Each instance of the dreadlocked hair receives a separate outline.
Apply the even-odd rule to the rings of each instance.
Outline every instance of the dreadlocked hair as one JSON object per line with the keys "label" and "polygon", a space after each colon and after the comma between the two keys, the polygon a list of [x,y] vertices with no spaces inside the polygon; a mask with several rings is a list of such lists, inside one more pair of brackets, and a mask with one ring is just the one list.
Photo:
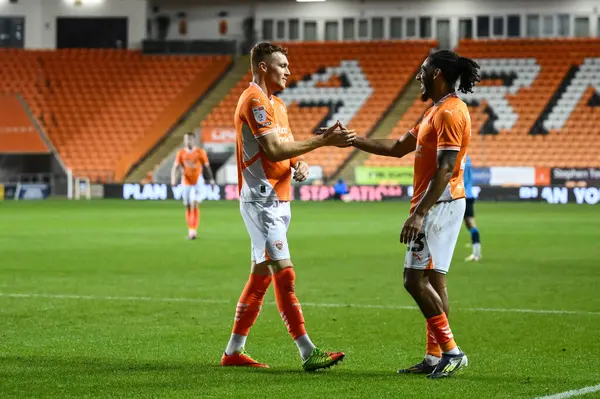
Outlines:
{"label": "dreadlocked hair", "polygon": [[480,76],[479,72],[480,66],[473,60],[459,55],[449,50],[440,50],[430,55],[429,58],[432,65],[442,71],[447,83],[451,87],[455,87],[458,80],[459,82],[458,90],[463,93],[473,92],[473,88],[476,83],[480,81]]}

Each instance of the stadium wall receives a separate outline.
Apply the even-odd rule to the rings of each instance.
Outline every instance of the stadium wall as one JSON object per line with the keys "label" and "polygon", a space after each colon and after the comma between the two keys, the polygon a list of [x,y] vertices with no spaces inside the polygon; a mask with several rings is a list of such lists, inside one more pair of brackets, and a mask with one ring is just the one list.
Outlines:
{"label": "stadium wall", "polygon": [[[243,21],[254,16],[254,6],[245,4],[221,6],[208,5],[202,6],[187,7],[179,5],[169,5],[161,6],[158,14],[149,9],[148,14],[154,24],[154,18],[159,15],[167,15],[172,19],[166,39],[175,40],[193,39],[226,40],[241,40],[245,38],[243,30]],[[187,30],[186,34],[180,34],[177,14],[181,12],[186,12]],[[222,35],[219,30],[219,25],[222,20],[227,20],[227,34]],[[157,39],[157,29],[152,29],[152,39]],[[219,13],[224,11],[227,12],[227,18],[218,17]]]}
{"label": "stadium wall", "polygon": [[[564,204],[595,205],[600,202],[600,189],[596,187],[570,187],[549,185],[542,186],[501,187],[485,186],[473,186],[473,192],[477,199],[483,201],[517,201],[544,202],[552,204]],[[103,186],[103,198],[121,199],[133,201],[150,201],[181,200],[183,191],[182,185],[173,187],[167,184],[134,184],[108,184]],[[409,185],[350,185],[348,194],[344,196],[343,202],[351,202],[409,201],[413,193],[413,187]],[[299,201],[328,201],[334,199],[334,187],[329,185],[302,185],[292,187],[292,200]],[[199,201],[217,201],[221,200],[234,201],[239,200],[237,185],[222,185],[213,187],[206,184],[201,191]]]}
{"label": "stadium wall", "polygon": [[130,48],[140,48],[142,40],[146,37],[147,15],[147,0],[82,0],[82,4],[77,6],[73,0],[20,0],[16,3],[11,3],[7,0],[0,0],[0,16],[25,17],[25,47],[29,49],[56,49],[56,18],[61,17],[128,17],[128,43]]}
{"label": "stadium wall", "polygon": [[[242,33],[242,21],[247,18],[254,18],[255,27],[259,40],[262,36],[263,20],[285,21],[285,33],[283,38],[275,37],[281,40],[288,40],[288,20],[293,19],[299,20],[299,37],[303,38],[304,21],[313,21],[317,22],[317,40],[325,40],[325,23],[329,21],[338,21],[338,37],[342,38],[342,19],[347,18],[365,19],[368,25],[367,36],[371,35],[371,17],[384,17],[384,38],[390,38],[390,17],[417,17],[415,33],[419,35],[418,17],[432,17],[431,30],[431,38],[437,38],[435,19],[449,19],[451,43],[453,47],[458,43],[459,19],[471,18],[475,20],[480,15],[494,16],[520,15],[522,36],[527,32],[527,16],[532,14],[543,15],[569,14],[569,35],[573,36],[575,32],[575,18],[582,16],[590,17],[590,34],[595,36],[598,31],[598,14],[600,7],[598,3],[592,0],[582,0],[564,1],[560,0],[504,1],[438,0],[424,1],[349,1],[330,1],[323,3],[282,3],[275,5],[271,3],[258,3],[254,6],[244,5],[200,6],[189,7],[168,5],[161,8],[161,12],[172,17],[174,21],[178,20],[177,13],[186,12],[187,34],[180,34],[177,23],[172,22],[167,39],[238,39]],[[219,32],[219,24],[222,19],[228,21],[228,34],[222,36]],[[228,17],[220,17],[219,12],[226,12]],[[406,33],[406,24],[404,24],[404,33]],[[273,30],[277,31],[275,22]]]}

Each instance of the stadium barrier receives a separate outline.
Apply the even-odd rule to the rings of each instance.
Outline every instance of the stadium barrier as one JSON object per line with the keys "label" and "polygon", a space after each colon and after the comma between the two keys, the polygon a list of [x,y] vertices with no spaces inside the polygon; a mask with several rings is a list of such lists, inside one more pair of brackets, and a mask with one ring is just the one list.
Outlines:
{"label": "stadium barrier", "polygon": [[[542,186],[554,184],[563,184],[566,179],[556,179],[553,183],[551,176],[553,169],[545,167],[533,167],[529,166],[521,167],[502,167],[493,166],[489,167],[475,167],[472,169],[473,179],[473,183],[479,185],[502,186],[514,186],[529,185]],[[413,167],[388,167],[360,166],[355,168],[354,180],[357,184],[366,185],[389,184],[396,184],[403,185],[412,184],[413,178]],[[555,168],[557,172],[553,174],[557,176],[576,177],[585,177],[591,179],[595,176],[600,176],[600,170],[592,168],[578,170],[572,169],[562,170],[559,168]],[[596,178],[596,183],[600,183],[600,178]]]}
{"label": "stadium barrier", "polygon": [[588,168],[551,168],[551,175],[550,179],[552,184],[567,185],[585,184],[592,185],[600,185],[600,168],[595,168],[592,167]]}
{"label": "stadium barrier", "polygon": [[[483,201],[519,201],[546,202],[552,204],[565,204],[569,203],[594,205],[600,203],[600,186],[586,187],[577,187],[555,186],[540,186],[501,187],[487,186],[474,186],[473,191],[477,199]],[[132,200],[180,200],[183,192],[182,186],[172,186],[165,184],[135,184],[107,184],[103,186],[104,198]],[[343,201],[350,202],[356,201],[373,202],[396,200],[401,201],[408,201],[413,193],[413,187],[409,185],[350,185]],[[334,189],[332,185],[302,185],[292,187],[292,199],[302,201],[321,201],[334,200]],[[213,187],[205,184],[201,194],[200,201],[231,200],[239,200],[237,185],[217,185]]]}
{"label": "stadium barrier", "polygon": [[30,184],[28,183],[11,183],[7,184],[0,184],[0,200],[34,200],[45,199],[49,197],[51,193],[51,189],[49,184],[41,183]]}

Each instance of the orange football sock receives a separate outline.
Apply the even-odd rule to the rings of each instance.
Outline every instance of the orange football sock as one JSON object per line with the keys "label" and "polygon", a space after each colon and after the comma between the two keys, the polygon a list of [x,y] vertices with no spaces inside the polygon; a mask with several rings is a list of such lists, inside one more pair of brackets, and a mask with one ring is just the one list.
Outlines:
{"label": "orange football sock", "polygon": [[239,299],[237,306],[234,324],[232,333],[247,336],[251,328],[255,322],[259,314],[265,294],[271,282],[271,275],[266,276],[254,274],[250,274],[249,278]]}
{"label": "orange football sock", "polygon": [[300,304],[295,294],[295,272],[292,267],[288,267],[274,274],[274,289],[278,308],[281,316],[290,334],[294,340],[306,334],[306,330],[304,324],[304,320]]}
{"label": "orange football sock", "polygon": [[186,209],[186,220],[188,228],[193,228],[192,225],[192,211],[190,209]]}
{"label": "orange football sock", "polygon": [[198,207],[192,209],[192,227],[193,229],[197,229],[199,222],[199,214],[200,212]]}
{"label": "orange football sock", "polygon": [[457,347],[457,345],[455,341],[451,330],[448,321],[446,314],[442,312],[442,314],[427,319],[427,323],[429,328],[433,334],[442,351],[442,352],[446,353],[451,351]]}
{"label": "orange football sock", "polygon": [[436,339],[434,334],[429,326],[429,322],[426,325],[426,333],[427,337],[426,346],[426,355],[432,355],[430,356],[440,357],[442,356],[442,352],[441,348]]}

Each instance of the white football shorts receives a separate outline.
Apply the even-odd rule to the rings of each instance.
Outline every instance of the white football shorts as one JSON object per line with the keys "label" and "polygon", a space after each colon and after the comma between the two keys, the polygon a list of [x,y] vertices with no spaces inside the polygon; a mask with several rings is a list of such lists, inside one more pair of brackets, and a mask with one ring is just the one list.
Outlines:
{"label": "white football shorts", "polygon": [[409,243],[405,259],[404,267],[413,269],[424,270],[434,270],[443,274],[448,272],[463,220],[466,204],[465,198],[463,198],[447,202],[442,202],[434,205],[425,216],[422,229],[417,239]]}
{"label": "white football shorts", "polygon": [[240,208],[241,214],[251,239],[251,260],[257,263],[262,263],[269,259],[274,260],[279,260],[290,259],[290,253],[287,240],[287,232],[291,219],[291,213],[290,202],[270,201],[266,202],[240,202]]}
{"label": "white football shorts", "polygon": [[196,185],[183,185],[182,196],[184,206],[190,205],[194,202],[198,202],[198,203],[202,201],[202,190],[204,190],[204,180],[201,178],[199,178]]}

